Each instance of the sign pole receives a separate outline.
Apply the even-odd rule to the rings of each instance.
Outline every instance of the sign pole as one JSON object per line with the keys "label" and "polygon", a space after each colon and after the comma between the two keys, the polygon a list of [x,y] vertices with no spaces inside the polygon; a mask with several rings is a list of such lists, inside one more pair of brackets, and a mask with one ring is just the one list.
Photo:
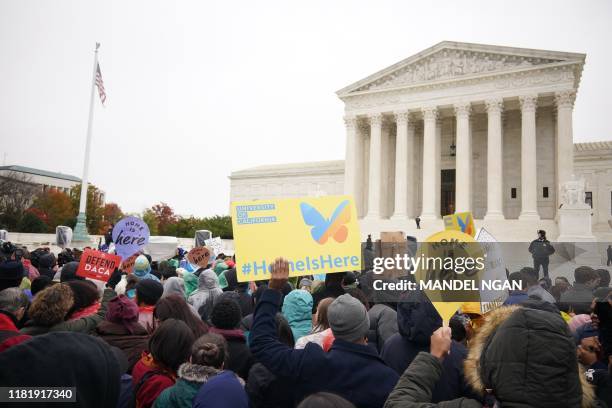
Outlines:
{"label": "sign pole", "polygon": [[88,173],[90,152],[92,133],[96,79],[96,74],[98,62],[98,51],[100,44],[96,42],[96,47],[95,49],[91,88],[89,113],[87,133],[83,171],[80,198],[79,213],[77,217],[77,223],[74,232],[74,241],[83,242],[89,242],[90,238],[87,230],[86,221],[86,213],[88,182]]}

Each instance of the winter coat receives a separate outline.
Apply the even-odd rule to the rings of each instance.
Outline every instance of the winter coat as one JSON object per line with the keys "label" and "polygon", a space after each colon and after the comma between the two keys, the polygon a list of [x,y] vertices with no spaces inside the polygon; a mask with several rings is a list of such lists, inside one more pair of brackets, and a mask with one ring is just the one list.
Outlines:
{"label": "winter coat", "polygon": [[120,366],[111,348],[100,339],[82,333],[54,332],[32,338],[0,353],[0,383],[4,387],[72,387],[76,388],[76,402],[70,403],[53,402],[30,404],[21,402],[15,404],[1,403],[2,407],[42,407],[46,406],[102,408],[115,407],[120,393]]}
{"label": "winter coat", "polygon": [[[442,326],[442,320],[436,310],[423,292],[410,292],[405,302],[398,303],[397,317],[399,333],[392,336],[384,345],[381,356],[387,365],[401,375],[421,351],[428,351],[430,346],[430,337],[436,329]],[[452,342],[450,355],[444,360],[442,373],[440,379],[433,388],[432,401],[436,402],[453,399],[470,393],[465,382],[463,372],[463,362],[467,354],[466,347],[457,342]]]}
{"label": "winter coat", "polygon": [[14,316],[4,311],[0,311],[0,352],[2,352],[10,347],[14,346],[27,340],[31,339],[31,336],[22,334],[19,331],[16,326],[16,320]]}
{"label": "winter coat", "polygon": [[25,327],[21,329],[21,334],[28,334],[33,336],[47,333],[48,332],[56,332],[61,331],[78,332],[88,334],[92,334],[96,327],[104,318],[106,314],[108,301],[117,295],[112,289],[106,288],[103,293],[100,307],[97,313],[95,314],[73,320],[67,320],[50,327],[48,326],[39,325],[34,321],[30,321],[26,323]]}
{"label": "winter coat", "polygon": [[281,408],[290,407],[294,405],[295,398],[293,390],[294,384],[291,379],[284,377],[277,377],[261,363],[256,363],[251,368],[246,385],[246,389],[252,408]]}
{"label": "winter coat", "polygon": [[141,358],[135,365],[132,372],[132,378],[136,402],[136,408],[147,408],[152,407],[154,402],[161,393],[166,389],[174,385],[176,377],[174,373],[172,373],[165,369],[158,367],[151,355],[144,351]]}
{"label": "winter coat", "polygon": [[56,273],[53,269],[56,262],[55,256],[50,253],[45,253],[39,258],[38,263],[38,268],[39,276],[46,276],[50,278],[50,279],[54,279]]}
{"label": "winter coat", "polygon": [[312,309],[313,299],[311,294],[305,290],[298,289],[290,292],[284,299],[282,307],[282,313],[287,320],[292,331],[295,342],[300,338],[309,334],[312,329]]}
{"label": "winter coat", "polygon": [[227,342],[229,357],[225,365],[225,368],[234,372],[244,380],[248,379],[248,373],[255,361],[253,356],[249,348],[246,343],[246,339],[241,329],[228,330],[211,327],[208,331],[219,334],[223,336]]}
{"label": "winter coat", "polygon": [[521,291],[510,291],[508,298],[505,300],[503,304],[504,306],[520,304],[529,299],[529,295],[525,292]]}
{"label": "winter coat", "polygon": [[188,363],[183,363],[177,372],[177,382],[172,386],[163,391],[156,400],[153,406],[155,408],[191,408],[195,397],[202,385],[221,371],[212,367]]}
{"label": "winter coat", "polygon": [[163,284],[163,292],[162,297],[165,297],[169,295],[176,294],[180,296],[184,299],[186,299],[183,279],[175,276],[174,276],[167,279]]}
{"label": "winter coat", "polygon": [[554,297],[540,285],[537,284],[528,288],[527,293],[530,298],[534,298],[535,297],[545,302],[555,304],[556,302]]}
{"label": "winter coat", "polygon": [[320,290],[316,292],[312,295],[313,297],[313,303],[312,314],[316,313],[319,302],[323,299],[329,297],[336,298],[346,293],[344,289],[343,289],[341,285],[330,284],[325,286]]}
{"label": "winter coat", "polygon": [[249,403],[248,398],[243,385],[232,371],[224,371],[210,379],[201,387],[196,396],[193,403],[193,408],[249,408]]}
{"label": "winter coat", "polygon": [[310,343],[302,350],[292,349],[278,340],[275,317],[283,295],[278,291],[267,289],[262,295],[256,306],[254,322],[251,332],[251,349],[256,359],[277,376],[285,377],[293,381],[296,403],[313,392],[326,391],[338,394],[360,407],[381,407],[398,379],[398,375],[380,359],[374,349],[366,345],[358,344],[336,339],[328,354],[318,344]]}
{"label": "winter coat", "polygon": [[[470,346],[470,351],[464,365],[466,376],[472,388],[481,394],[488,388],[492,396],[504,407],[556,407],[575,408],[596,406],[592,388],[587,384],[585,376],[580,375],[573,341],[566,324],[560,316],[546,311],[511,306],[499,308],[489,313],[484,324],[477,333]],[[473,399],[461,398],[438,404],[430,403],[432,390],[441,377],[443,366],[437,359],[427,352],[421,352],[402,376],[385,404],[385,408],[471,408],[482,407],[481,403]]]}
{"label": "winter coat", "polygon": [[537,239],[532,241],[528,249],[534,259],[546,259],[555,252],[554,248],[548,240],[544,239]]}
{"label": "winter coat", "polygon": [[131,373],[134,366],[141,357],[142,353],[147,349],[149,336],[147,330],[139,324],[135,327],[134,333],[130,334],[126,327],[120,324],[111,322],[104,320],[98,324],[95,330],[95,334],[111,346],[121,349],[125,354],[128,360],[129,367],[127,372]]}
{"label": "winter coat", "polygon": [[392,335],[398,333],[397,318],[397,312],[387,305],[381,304],[375,304],[368,310],[368,314],[370,322],[370,328],[368,332],[368,344],[375,345],[379,353],[381,352],[384,344]]}
{"label": "winter coat", "polygon": [[[215,299],[223,293],[219,285],[219,281],[217,276],[213,270],[209,269],[202,272],[201,273],[198,279],[198,289],[189,296],[188,301],[200,315],[200,316],[207,317],[211,313],[213,304]],[[201,309],[204,305],[204,310]]]}
{"label": "winter coat", "polygon": [[188,298],[198,287],[198,278],[195,274],[188,272],[183,273],[183,278],[185,290],[185,296]]}

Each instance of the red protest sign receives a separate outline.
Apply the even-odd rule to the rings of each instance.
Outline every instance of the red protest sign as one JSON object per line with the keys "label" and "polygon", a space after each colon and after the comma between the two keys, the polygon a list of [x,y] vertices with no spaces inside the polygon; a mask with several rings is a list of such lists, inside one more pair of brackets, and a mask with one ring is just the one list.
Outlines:
{"label": "red protest sign", "polygon": [[135,262],[140,253],[137,252],[123,261],[121,264],[120,269],[124,272],[129,273],[127,274],[133,273],[134,269]]}
{"label": "red protest sign", "polygon": [[199,267],[205,267],[208,265],[211,253],[210,249],[206,247],[195,247],[188,253],[187,258],[190,263]]}
{"label": "red protest sign", "polygon": [[79,266],[76,272],[77,276],[98,280],[106,282],[110,277],[114,271],[120,264],[121,260],[120,256],[110,254],[90,249],[86,249],[83,253],[80,258]]}

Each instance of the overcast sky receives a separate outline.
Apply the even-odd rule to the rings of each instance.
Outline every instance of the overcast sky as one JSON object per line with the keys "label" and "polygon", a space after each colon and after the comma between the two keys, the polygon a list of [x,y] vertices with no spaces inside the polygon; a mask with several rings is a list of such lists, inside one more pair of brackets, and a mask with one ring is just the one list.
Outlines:
{"label": "overcast sky", "polygon": [[342,159],[344,155],[343,103],[334,95],[336,90],[439,42],[449,40],[586,53],[587,57],[574,113],[574,141],[612,140],[610,113],[612,83],[610,79],[612,26],[612,1],[505,1],[386,1],[327,0],[293,1],[52,1],[0,0],[0,159],[6,162],[81,176],[85,143],[94,42],[101,41],[100,62],[108,96],[105,109],[96,100],[90,180],[107,193],[107,201],[117,202],[125,211],[136,212],[163,200],[181,214],[203,216],[229,213],[229,175],[232,171],[263,164]]}

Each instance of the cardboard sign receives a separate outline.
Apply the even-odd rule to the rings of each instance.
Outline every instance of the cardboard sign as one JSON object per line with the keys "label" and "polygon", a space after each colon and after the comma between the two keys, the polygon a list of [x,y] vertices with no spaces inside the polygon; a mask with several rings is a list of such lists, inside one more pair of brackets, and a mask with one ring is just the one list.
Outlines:
{"label": "cardboard sign", "polygon": [[473,216],[471,212],[462,212],[444,216],[443,218],[446,230],[454,230],[462,232],[469,235],[473,237],[475,236],[475,229]]}
{"label": "cardboard sign", "polygon": [[116,252],[122,259],[126,259],[140,250],[148,243],[150,232],[147,224],[140,218],[132,216],[128,216],[118,222],[113,229],[112,236]]}
{"label": "cardboard sign", "polygon": [[231,211],[235,251],[237,255],[237,274],[239,282],[269,279],[269,267],[277,257],[285,257],[289,262],[290,276],[295,276],[361,270],[361,250],[360,233],[355,205],[352,196],[324,196],[317,198],[313,197],[235,202],[231,203]]}
{"label": "cardboard sign", "polygon": [[209,262],[211,255],[211,250],[208,248],[203,246],[201,247],[196,247],[189,251],[187,258],[190,263],[199,267],[203,268],[207,266]]}
{"label": "cardboard sign", "polygon": [[91,249],[86,249],[81,256],[78,268],[76,274],[78,276],[98,280],[105,282],[108,280],[114,271],[121,264],[121,257]]}
{"label": "cardboard sign", "polygon": [[[482,276],[483,280],[490,280],[506,281],[506,277],[505,264],[500,244],[493,235],[481,227],[475,240],[480,243],[486,255],[485,270]],[[489,312],[501,306],[508,296],[507,289],[500,288],[496,290],[492,289],[481,289],[480,294],[480,310],[482,314]]]}
{"label": "cardboard sign", "polygon": [[123,271],[129,274],[133,273],[136,259],[141,254],[137,253],[133,254],[133,255],[122,261],[120,268]]}

